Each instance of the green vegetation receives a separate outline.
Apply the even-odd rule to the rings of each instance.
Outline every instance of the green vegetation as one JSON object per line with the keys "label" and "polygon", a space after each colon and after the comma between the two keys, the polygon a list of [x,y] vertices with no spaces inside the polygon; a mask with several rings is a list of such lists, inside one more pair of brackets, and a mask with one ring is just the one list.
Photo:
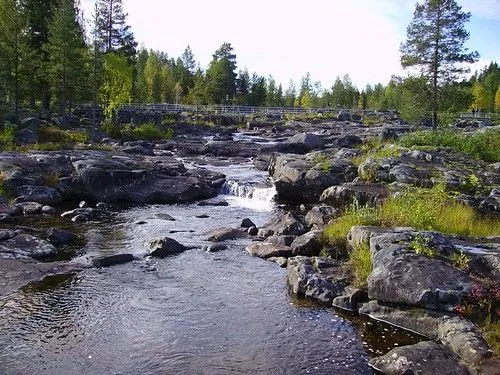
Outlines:
{"label": "green vegetation", "polygon": [[354,247],[354,248],[349,254],[349,259],[348,263],[354,277],[353,285],[358,288],[365,288],[367,284],[367,280],[372,271],[373,267],[370,249],[367,243],[363,243]]}
{"label": "green vegetation", "polygon": [[469,265],[470,259],[468,255],[467,255],[462,251],[459,252],[452,255],[451,260],[453,265],[458,268],[463,270],[467,270]]}
{"label": "green vegetation", "polygon": [[83,131],[75,130],[64,130],[54,126],[41,126],[38,131],[39,141],[40,144],[49,143],[85,143],[89,140],[87,132]]}
{"label": "green vegetation", "polygon": [[429,242],[429,238],[427,238],[421,234],[419,232],[410,242],[408,248],[418,254],[421,255],[428,256],[426,257],[432,258],[436,255],[431,246],[430,248]]}
{"label": "green vegetation", "polygon": [[326,173],[330,172],[332,168],[332,162],[330,158],[326,155],[322,153],[316,153],[313,158],[313,160],[319,168],[322,171]]}
{"label": "green vegetation", "polygon": [[14,143],[15,137],[15,127],[11,125],[5,125],[0,133],[0,150],[8,150],[12,149],[15,145]]}
{"label": "green vegetation", "polygon": [[378,207],[360,207],[354,204],[347,209],[344,214],[331,222],[324,230],[324,235],[327,242],[333,245],[345,246],[347,233],[353,225],[373,225],[387,227],[395,227],[402,226],[425,230],[432,230],[450,234],[457,234],[467,236],[483,236],[500,235],[500,218],[487,218],[479,216],[472,208],[459,203],[447,196],[442,185],[438,185],[431,189],[414,189],[389,198]]}
{"label": "green vegetation", "polygon": [[500,130],[496,129],[489,129],[484,131],[467,134],[449,130],[437,131],[420,131],[408,134],[398,140],[399,144],[406,147],[432,146],[437,147],[448,147],[456,151],[463,152],[474,158],[482,160],[491,163],[500,162]]}
{"label": "green vegetation", "polygon": [[158,140],[171,139],[173,136],[173,130],[168,128],[163,125],[158,126],[153,123],[146,123],[135,127],[131,125],[121,126],[109,120],[107,120],[102,126],[102,130],[109,134],[112,138],[126,140]]}

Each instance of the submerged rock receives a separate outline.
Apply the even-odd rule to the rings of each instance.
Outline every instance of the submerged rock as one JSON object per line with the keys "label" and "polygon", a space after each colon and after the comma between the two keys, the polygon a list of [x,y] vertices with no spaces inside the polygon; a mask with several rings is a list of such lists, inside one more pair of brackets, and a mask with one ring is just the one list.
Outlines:
{"label": "submerged rock", "polygon": [[148,255],[161,258],[171,255],[177,254],[182,252],[186,250],[186,247],[175,240],[168,237],[160,238],[151,240],[147,245]]}
{"label": "submerged rock", "polygon": [[134,258],[132,254],[112,254],[114,255],[104,256],[92,258],[92,262],[95,267],[109,267],[115,265],[122,264],[130,262],[134,260]]}

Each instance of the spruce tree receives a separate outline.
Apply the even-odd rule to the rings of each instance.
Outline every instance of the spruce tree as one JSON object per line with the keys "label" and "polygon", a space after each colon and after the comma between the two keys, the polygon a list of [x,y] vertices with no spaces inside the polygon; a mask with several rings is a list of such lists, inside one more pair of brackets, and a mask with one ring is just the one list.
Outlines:
{"label": "spruce tree", "polygon": [[464,44],[469,37],[469,33],[465,30],[464,25],[470,18],[470,13],[464,13],[455,0],[426,0],[421,4],[417,3],[413,18],[407,29],[407,41],[401,45],[401,63],[404,68],[416,66],[420,68],[422,76],[426,77],[431,86],[432,100],[433,127],[437,127],[437,111],[439,107],[439,85],[444,82],[452,80],[468,70],[461,63],[471,63],[477,60],[478,52],[468,52]]}
{"label": "spruce tree", "polygon": [[77,11],[74,0],[61,0],[59,5],[54,11],[49,27],[49,35],[48,42],[44,47],[48,57],[48,62],[46,68],[46,73],[54,95],[57,100],[60,114],[64,114],[72,109],[72,106],[76,100],[80,99],[87,83],[89,67],[88,52],[86,48],[82,29],[77,20]]}
{"label": "spruce tree", "polygon": [[212,103],[216,103],[218,104],[231,102],[236,92],[236,56],[230,43],[224,43],[215,53],[207,71],[208,85],[208,90]]}

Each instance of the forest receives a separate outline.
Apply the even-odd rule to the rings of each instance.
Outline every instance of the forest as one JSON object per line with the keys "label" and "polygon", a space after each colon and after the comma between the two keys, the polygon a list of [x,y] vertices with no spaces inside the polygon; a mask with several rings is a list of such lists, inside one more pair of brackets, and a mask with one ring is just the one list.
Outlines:
{"label": "forest", "polygon": [[[290,81],[286,87],[269,75],[238,69],[237,57],[230,42],[225,42],[216,49],[208,66],[200,67],[189,45],[179,57],[171,56],[167,52],[148,49],[136,42],[121,0],[97,0],[89,22],[84,19],[77,0],[0,0],[0,12],[2,19],[0,26],[0,115],[8,116],[17,123],[21,109],[42,112],[52,111],[64,115],[80,104],[92,104],[102,106],[109,117],[124,103],[236,104],[253,106],[326,107],[398,110],[406,121],[417,122],[428,117],[432,109],[432,87],[425,76],[393,76],[388,84],[377,83],[361,88],[356,87],[348,74],[336,78],[332,87],[324,88],[306,72],[299,82]],[[491,113],[500,110],[500,67],[495,61],[467,79],[448,80],[439,85],[439,100],[437,110],[441,113],[454,113],[474,110]]]}

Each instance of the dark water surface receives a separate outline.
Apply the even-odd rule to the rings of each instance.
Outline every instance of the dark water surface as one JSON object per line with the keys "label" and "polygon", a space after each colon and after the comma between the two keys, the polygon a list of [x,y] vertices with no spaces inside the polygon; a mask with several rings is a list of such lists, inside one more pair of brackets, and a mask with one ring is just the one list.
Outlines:
{"label": "dark water surface", "polygon": [[[52,277],[0,299],[0,374],[308,374],[372,374],[367,362],[369,353],[380,354],[401,342],[415,339],[366,320],[355,320],[354,324],[329,309],[291,299],[286,286],[286,271],[273,263],[249,256],[243,249],[248,240],[244,239],[230,242],[229,249],[216,253],[206,253],[200,248],[206,243],[207,231],[216,227],[238,226],[242,218],[249,217],[258,225],[263,225],[275,208],[268,200],[266,191],[259,190],[252,199],[227,196],[230,207],[201,207],[194,205],[156,205],[130,208],[118,212],[109,222],[90,224],[84,229],[88,242],[84,250],[85,255],[75,261],[86,263],[92,255],[125,252],[133,253],[138,259],[132,263],[101,269],[90,268],[74,275]],[[143,259],[145,242],[157,236],[168,236],[195,248],[164,259]],[[232,174],[241,177],[241,168]],[[168,220],[165,214],[172,216],[176,221]],[[196,218],[205,213],[209,218]]]}

